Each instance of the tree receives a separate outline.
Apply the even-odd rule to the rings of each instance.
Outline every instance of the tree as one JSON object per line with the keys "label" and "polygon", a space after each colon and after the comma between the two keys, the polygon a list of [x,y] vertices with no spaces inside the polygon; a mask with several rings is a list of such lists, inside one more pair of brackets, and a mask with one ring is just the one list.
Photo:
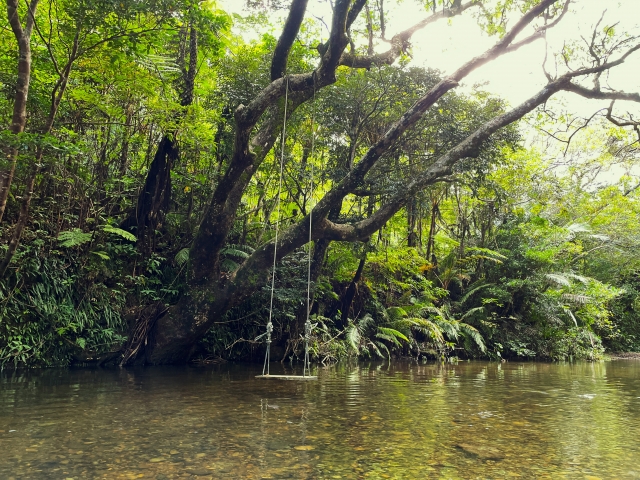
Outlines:
{"label": "tree", "polygon": [[[271,81],[245,105],[238,105],[234,112],[235,128],[232,155],[207,207],[190,252],[189,293],[157,320],[146,353],[147,361],[154,363],[180,362],[188,358],[192,347],[219,316],[251,295],[263,282],[274,259],[274,240],[269,241],[258,248],[231,272],[224,273],[221,267],[222,253],[235,222],[243,196],[257,170],[277,141],[283,122],[291,118],[299,107],[313,98],[315,93],[335,82],[343,68],[370,68],[383,64],[391,64],[404,52],[413,33],[436,20],[461,14],[470,9],[484,7],[482,2],[474,1],[437,12],[391,39],[389,51],[381,54],[361,54],[350,45],[353,40],[350,30],[366,4],[363,0],[338,0],[334,3],[329,40],[318,47],[320,58],[316,69],[305,73],[287,73],[287,57],[305,13],[306,0],[292,0],[289,14],[271,61]],[[559,24],[573,1],[543,0],[510,3],[513,9],[524,8],[522,17],[508,30],[498,20],[491,27],[501,35],[495,45],[438,82],[401,115],[354,163],[353,168],[334,184],[308,215],[281,233],[277,245],[276,261],[306,244],[309,238],[309,215],[313,216],[311,240],[363,241],[380,228],[418,192],[453,175],[457,164],[466,158],[478,156],[485,142],[495,133],[517,121],[560,91],[572,92],[585,98],[640,101],[640,94],[601,89],[598,80],[603,74],[625,62],[640,46],[637,37],[623,39],[595,30],[591,44],[591,56],[576,67],[567,56],[565,73],[547,74],[548,84],[512,110],[493,117],[425,167],[423,171],[405,182],[404,187],[363,220],[342,223],[330,220],[329,213],[366,183],[367,176],[403,136],[413,128],[429,109],[473,71],[510,52],[544,37],[545,32]],[[582,82],[589,79],[595,80],[593,88],[586,87]],[[525,31],[537,22],[538,26],[528,36]]]}

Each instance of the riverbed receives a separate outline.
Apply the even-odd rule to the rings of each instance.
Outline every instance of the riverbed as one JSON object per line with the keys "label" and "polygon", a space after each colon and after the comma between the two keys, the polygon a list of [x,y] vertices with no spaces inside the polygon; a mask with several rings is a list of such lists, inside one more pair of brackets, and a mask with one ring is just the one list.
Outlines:
{"label": "riverbed", "polygon": [[[619,360],[597,363],[517,363],[462,362],[453,364],[398,362],[346,364],[315,369],[319,380],[303,382],[255,379],[260,367],[228,364],[204,367],[159,367],[115,369],[58,369],[0,373],[0,479],[188,478],[297,479],[471,479],[475,478],[624,479],[640,478],[640,360]],[[301,373],[273,363],[271,374]]]}

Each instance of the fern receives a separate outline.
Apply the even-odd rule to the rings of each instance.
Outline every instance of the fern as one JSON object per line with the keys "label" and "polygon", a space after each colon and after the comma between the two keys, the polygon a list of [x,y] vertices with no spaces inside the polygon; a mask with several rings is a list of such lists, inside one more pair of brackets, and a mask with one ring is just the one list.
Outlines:
{"label": "fern", "polygon": [[545,277],[553,283],[560,286],[569,287],[571,286],[571,282],[565,275],[549,273],[544,275],[546,276]]}
{"label": "fern", "polygon": [[562,295],[562,298],[570,302],[581,305],[584,305],[588,303],[592,300],[591,297],[587,296],[588,295],[572,294],[566,293]]}
{"label": "fern", "polygon": [[484,307],[476,307],[468,310],[458,319],[461,321],[470,316],[471,316],[476,313],[485,311]]}
{"label": "fern", "polygon": [[110,258],[106,252],[102,251],[92,251],[91,253],[95,255],[104,260],[110,260]]}
{"label": "fern", "polygon": [[182,266],[188,262],[189,258],[189,249],[187,248],[182,248],[176,255],[174,259],[176,263],[178,266]]}
{"label": "fern", "polygon": [[378,333],[376,333],[376,337],[387,341],[394,344],[399,347],[402,345],[399,339],[406,341],[408,343],[410,342],[409,338],[401,332],[395,329],[387,327],[378,327]]}
{"label": "fern", "polygon": [[350,323],[346,330],[346,339],[348,343],[355,352],[359,354],[360,348],[361,335],[359,330],[355,324]]}
{"label": "fern", "polygon": [[92,238],[92,234],[83,232],[79,228],[75,228],[70,230],[61,232],[58,235],[58,241],[60,242],[60,246],[63,247],[70,248],[82,245],[89,242]]}
{"label": "fern", "polygon": [[460,330],[462,334],[472,339],[484,354],[486,351],[486,346],[482,337],[482,336],[477,329],[470,325],[459,321],[458,325]]}
{"label": "fern", "polygon": [[137,240],[136,236],[125,230],[109,225],[104,225],[102,228],[104,232],[113,234],[132,242],[136,242]]}

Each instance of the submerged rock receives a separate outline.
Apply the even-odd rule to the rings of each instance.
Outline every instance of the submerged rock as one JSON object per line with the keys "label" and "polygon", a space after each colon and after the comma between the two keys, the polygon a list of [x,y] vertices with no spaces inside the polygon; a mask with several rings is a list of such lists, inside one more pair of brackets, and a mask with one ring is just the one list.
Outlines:
{"label": "submerged rock", "polygon": [[499,461],[505,458],[505,456],[499,449],[492,447],[481,445],[477,445],[465,443],[456,444],[456,448],[461,450],[465,453],[471,456],[485,460]]}

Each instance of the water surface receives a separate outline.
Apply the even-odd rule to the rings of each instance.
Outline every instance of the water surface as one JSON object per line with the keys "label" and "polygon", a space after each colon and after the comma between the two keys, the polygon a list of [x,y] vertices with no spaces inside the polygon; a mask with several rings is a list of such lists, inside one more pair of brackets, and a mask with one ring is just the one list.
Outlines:
{"label": "water surface", "polygon": [[[292,382],[254,379],[258,367],[231,365],[215,367],[160,367],[133,369],[85,369],[6,372],[0,375],[0,479],[182,478],[411,479],[533,478],[602,479],[640,478],[640,360],[621,360],[602,363],[557,364],[464,362],[454,365],[406,363],[344,365],[318,369],[318,382]],[[291,372],[274,363],[271,374]]]}

